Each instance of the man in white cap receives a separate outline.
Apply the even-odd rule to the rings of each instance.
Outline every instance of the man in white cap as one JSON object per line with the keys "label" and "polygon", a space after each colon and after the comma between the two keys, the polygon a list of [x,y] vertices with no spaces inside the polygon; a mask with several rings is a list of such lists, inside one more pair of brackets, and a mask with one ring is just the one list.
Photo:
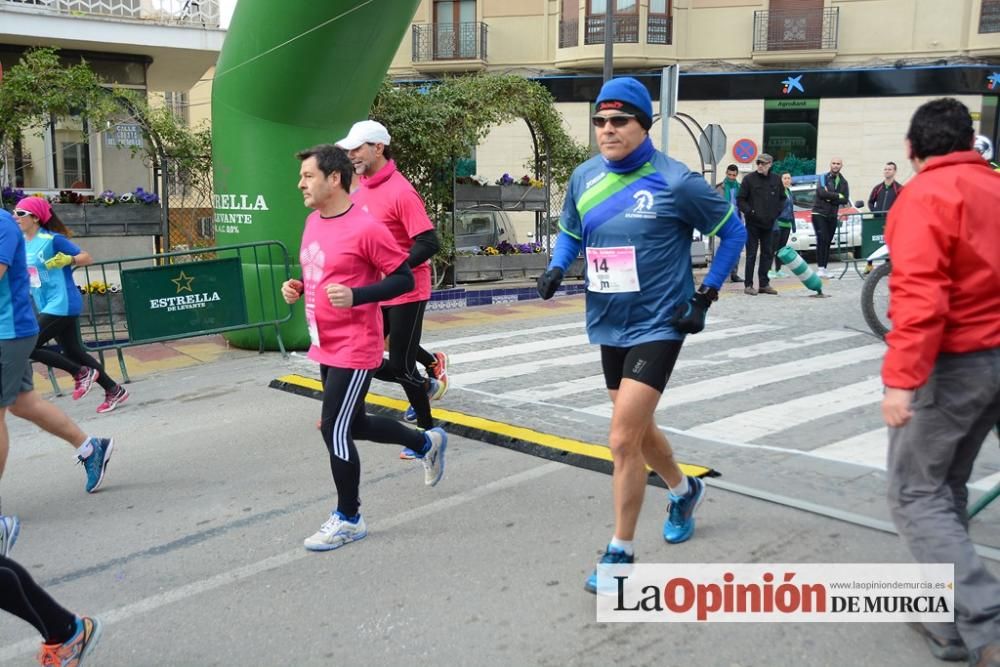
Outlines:
{"label": "man in white cap", "polygon": [[[361,183],[352,195],[353,200],[373,217],[386,225],[403,251],[408,252],[408,263],[414,275],[415,287],[405,294],[382,304],[384,329],[389,338],[389,357],[374,375],[379,380],[400,383],[410,403],[406,418],[426,430],[434,426],[430,405],[430,399],[440,399],[447,390],[447,357],[442,352],[432,355],[420,347],[423,314],[430,297],[430,269],[427,261],[439,250],[439,242],[433,224],[427,215],[423,201],[412,185],[397,169],[390,148],[391,137],[384,125],[371,119],[355,123],[346,137],[336,143],[347,152]],[[425,379],[417,370],[416,361],[420,361],[427,367],[431,377]],[[399,457],[406,459],[415,458],[413,452],[404,449]]]}

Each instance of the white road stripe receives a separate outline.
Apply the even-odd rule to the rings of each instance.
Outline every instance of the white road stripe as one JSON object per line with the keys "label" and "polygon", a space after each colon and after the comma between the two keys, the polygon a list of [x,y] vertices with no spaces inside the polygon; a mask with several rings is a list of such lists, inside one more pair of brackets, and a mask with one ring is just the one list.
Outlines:
{"label": "white road stripe", "polygon": [[877,469],[885,470],[887,461],[888,437],[887,427],[883,427],[878,429],[857,435],[810,451],[813,456],[840,462],[852,463]]}
{"label": "white road stripe", "polygon": [[[661,400],[658,409],[733,393],[754,387],[808,374],[815,371],[837,368],[882,355],[885,346],[874,345],[869,347],[835,353],[734,374],[687,385],[670,385]],[[497,399],[523,403],[542,401],[605,388],[603,373],[582,378],[520,389],[497,395]],[[845,337],[843,330],[829,330],[785,340],[777,340],[764,344],[769,352],[825,343]],[[735,358],[743,358],[743,347],[712,354],[695,359],[679,359],[674,370],[694,367],[700,368],[728,363]],[[583,408],[593,415],[611,416],[610,405],[604,402]],[[759,351],[750,356],[756,357],[766,353]],[[685,345],[690,344],[696,338],[689,338]],[[847,335],[859,335],[849,331]]]}
{"label": "white road stripe", "polygon": [[[123,606],[97,613],[96,616],[109,626],[158,609],[240,581],[253,578],[266,571],[286,566],[308,557],[316,557],[301,547],[151,596]],[[377,524],[380,530],[387,530],[398,526],[411,524],[416,520],[449,509],[548,475],[557,471],[570,469],[561,463],[551,462],[494,481],[479,487],[388,517]],[[0,648],[0,662],[11,660],[22,655],[37,651],[39,642],[37,638],[19,642]],[[359,549],[367,548],[362,544]]]}
{"label": "white road stripe", "polygon": [[[888,437],[888,429],[884,427],[861,434],[812,450],[810,455],[833,461],[854,464],[885,471],[887,467]],[[991,490],[1000,483],[1000,472],[998,472],[968,484],[969,488],[985,492]]]}
{"label": "white road stripe", "polygon": [[[437,340],[432,335],[428,336],[426,330],[421,342],[426,343],[425,347],[431,346],[435,349],[447,349],[447,348],[511,338],[522,338],[539,334],[570,330],[577,330],[585,333],[585,324],[583,320],[577,320],[573,322],[542,326],[524,329],[500,330],[492,333]],[[720,324],[728,322],[728,318],[711,318],[708,325],[709,330],[713,330]]]}
{"label": "white road stripe", "polygon": [[[556,368],[600,362],[600,353],[596,346],[589,350],[578,354],[556,357],[543,357],[533,361],[514,364],[497,364],[480,370],[468,372],[458,372],[450,381],[452,386],[459,388],[496,380],[533,374],[552,368]],[[704,332],[688,339],[685,344],[687,346],[718,341],[750,334],[776,330],[783,327],[771,325],[756,324]],[[522,345],[514,345],[490,349],[488,359],[504,358],[521,353]],[[462,354],[450,355],[451,364],[460,363]]]}
{"label": "white road stripe", "polygon": [[694,434],[705,437],[717,437],[732,441],[749,442],[772,435],[777,432],[807,423],[828,416],[840,413],[853,408],[866,406],[881,400],[883,386],[879,376],[817,394],[804,396],[791,400],[735,414],[720,420],[698,425],[688,430]]}
{"label": "white road stripe", "polygon": [[878,344],[835,352],[753,369],[702,381],[668,388],[662,397],[657,408],[659,410],[749,390],[762,386],[809,375],[816,372],[840,368],[864,361],[881,358],[885,349],[884,345]]}
{"label": "white road stripe", "polygon": [[[769,341],[743,346],[705,355],[706,360],[721,359],[755,359],[761,356],[778,352],[793,350],[829,342],[833,342],[860,335],[862,332],[841,329],[823,330],[806,334],[789,339]],[[886,346],[882,345],[880,349],[884,352]]]}

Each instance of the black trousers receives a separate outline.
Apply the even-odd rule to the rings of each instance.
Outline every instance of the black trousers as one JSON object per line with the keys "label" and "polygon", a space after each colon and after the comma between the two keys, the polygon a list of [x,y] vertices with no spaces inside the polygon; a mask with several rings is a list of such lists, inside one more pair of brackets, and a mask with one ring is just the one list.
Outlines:
{"label": "black trousers", "polygon": [[777,230],[773,231],[772,235],[773,239],[774,263],[775,271],[779,271],[782,264],[781,260],[778,257],[777,252],[786,245],[791,232],[790,228],[781,227]]}
{"label": "black trousers", "polygon": [[61,606],[33,580],[29,573],[19,564],[7,557],[0,556],[0,608],[26,621],[36,628],[46,643],[63,643],[72,638],[76,631],[76,616]]}
{"label": "black trousers", "polygon": [[321,365],[320,372],[323,389],[321,421],[321,433],[329,453],[331,470],[338,496],[337,510],[347,517],[353,517],[359,510],[360,459],[355,444],[355,439],[406,446],[418,453],[424,451],[426,439],[422,433],[390,418],[368,415],[363,404],[373,375],[369,370],[346,369]]}
{"label": "black trousers", "polygon": [[816,235],[816,260],[817,266],[825,268],[828,264],[831,244],[837,229],[838,223],[838,217],[835,215],[823,215],[812,213],[812,220]]}
{"label": "black trousers", "polygon": [[758,281],[759,287],[765,287],[769,285],[769,280],[767,273],[771,264],[773,252],[772,245],[772,232],[771,228],[766,229],[747,224],[746,259],[744,281],[746,287],[753,287],[753,274],[756,263],[758,248],[760,252],[760,261],[758,273]]}
{"label": "black trousers", "polygon": [[374,377],[382,381],[395,382],[401,385],[417,416],[417,426],[426,430],[434,427],[434,423],[431,415],[430,400],[427,394],[428,382],[419,372],[416,366],[417,356],[422,330],[422,321],[426,302],[422,301],[398,305],[382,307],[384,333],[389,339],[388,350],[389,356],[375,372]]}
{"label": "black trousers", "polygon": [[[30,356],[31,360],[65,371],[75,377],[83,366],[93,368],[99,371],[98,383],[107,392],[116,389],[118,385],[108,374],[105,369],[81,344],[78,332],[79,317],[75,316],[59,316],[42,313],[38,317],[40,331],[37,340],[35,349]],[[41,347],[53,338],[61,348],[61,354]]]}

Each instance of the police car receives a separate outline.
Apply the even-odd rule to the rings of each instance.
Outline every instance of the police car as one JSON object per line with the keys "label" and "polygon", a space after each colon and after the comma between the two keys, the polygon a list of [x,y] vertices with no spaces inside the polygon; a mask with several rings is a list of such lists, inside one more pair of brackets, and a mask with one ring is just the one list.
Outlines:
{"label": "police car", "polygon": [[[793,176],[790,190],[792,195],[796,230],[789,235],[788,244],[807,260],[815,260],[816,236],[812,221],[811,211],[815,202],[818,175],[807,176]],[[838,248],[843,252],[852,252],[856,258],[860,256],[862,233],[862,216],[859,209],[864,206],[864,201],[858,200],[852,205],[844,206],[839,209],[840,222],[836,238],[831,245],[831,253],[838,252]]]}

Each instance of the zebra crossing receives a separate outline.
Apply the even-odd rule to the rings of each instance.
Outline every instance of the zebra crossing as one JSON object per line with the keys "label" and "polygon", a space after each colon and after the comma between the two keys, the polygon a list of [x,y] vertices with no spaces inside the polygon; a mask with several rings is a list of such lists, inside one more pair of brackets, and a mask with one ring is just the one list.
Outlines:
{"label": "zebra crossing", "polygon": [[[744,323],[715,317],[703,333],[689,336],[656,413],[657,423],[673,433],[682,433],[725,445],[755,446],[872,469],[885,469],[887,438],[880,411],[882,387],[878,373],[885,346],[862,332],[845,328],[808,328],[778,323]],[[484,405],[523,409],[569,411],[610,418],[611,408],[603,381],[598,348],[589,344],[581,320],[498,330],[466,336],[425,335],[424,347],[449,353],[450,391],[475,395]],[[1000,458],[994,435],[989,436],[970,486],[983,492],[1000,483]]]}

